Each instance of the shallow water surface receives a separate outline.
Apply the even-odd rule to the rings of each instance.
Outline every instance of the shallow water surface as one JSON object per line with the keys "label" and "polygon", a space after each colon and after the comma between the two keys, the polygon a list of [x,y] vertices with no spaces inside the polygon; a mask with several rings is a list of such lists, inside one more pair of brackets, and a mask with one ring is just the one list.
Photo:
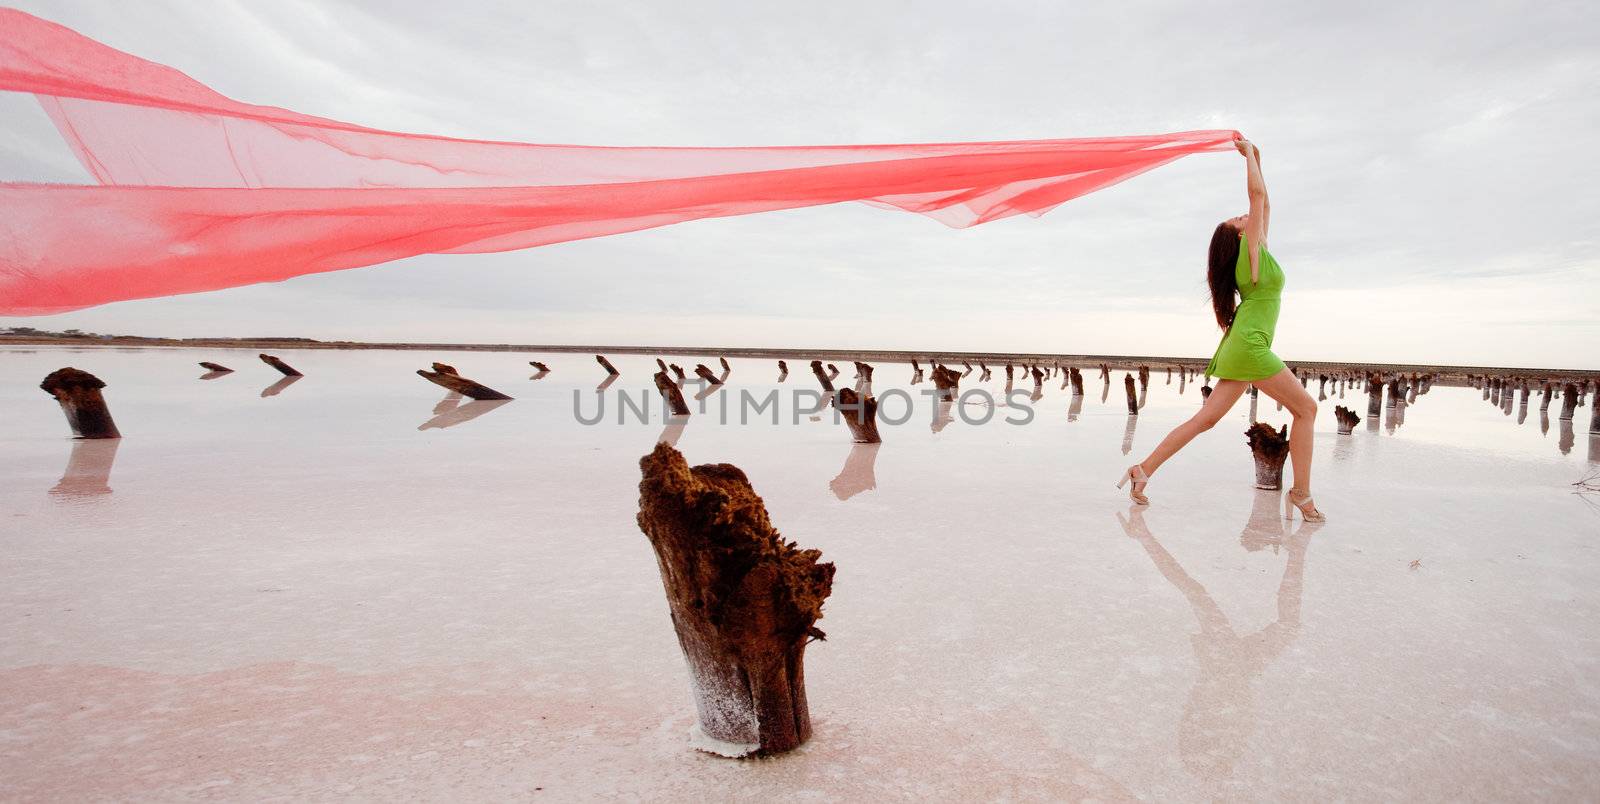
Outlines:
{"label": "shallow water surface", "polygon": [[[1600,786],[1599,501],[1571,485],[1600,471],[1600,439],[1538,410],[1496,409],[1474,389],[1442,386],[1340,437],[1324,401],[1316,441],[1315,487],[1326,525],[1283,519],[1280,494],[1257,490],[1245,438],[1250,398],[1161,471],[1142,510],[1111,487],[1119,472],[1199,406],[1199,389],[1155,370],[1140,416],[1127,417],[1118,373],[1107,397],[1093,369],[1077,406],[1053,379],[1036,402],[989,410],[975,397],[941,415],[905,365],[878,365],[875,392],[907,391],[908,421],[882,428],[882,446],[853,446],[842,422],[803,410],[817,384],[800,358],[780,385],[774,360],[733,360],[728,383],[681,429],[617,414],[621,394],[654,402],[651,358],[612,356],[623,375],[608,386],[591,355],[278,350],[307,376],[286,384],[250,350],[42,348],[0,352],[0,798],[80,799],[214,797],[508,798],[540,792],[560,797],[745,798],[1545,799],[1590,797]],[[694,707],[650,546],[636,526],[638,459],[665,435],[694,463],[729,462],[744,468],[783,534],[838,564],[837,579],[805,668],[815,737],[794,754],[760,761],[721,760],[686,747]],[[66,364],[100,375],[123,440],[76,442],[38,380]],[[516,400],[463,404],[412,373],[439,359]],[[741,424],[739,395],[758,403],[778,389],[775,405]],[[1255,414],[1274,425],[1289,418],[1264,396]],[[205,380],[196,360],[220,361],[236,372]],[[1350,390],[1343,401],[1365,416],[1365,395]],[[663,357],[690,370],[705,358]],[[553,369],[534,380],[529,358]]]}

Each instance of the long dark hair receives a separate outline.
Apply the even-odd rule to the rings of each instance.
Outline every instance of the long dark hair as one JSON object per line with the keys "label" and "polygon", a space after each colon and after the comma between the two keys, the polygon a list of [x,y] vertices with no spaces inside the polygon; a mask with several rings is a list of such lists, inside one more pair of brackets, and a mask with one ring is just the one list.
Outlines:
{"label": "long dark hair", "polygon": [[1225,220],[1218,225],[1214,231],[1209,248],[1207,277],[1215,316],[1220,328],[1227,329],[1231,324],[1236,311],[1236,296],[1238,289],[1235,271],[1240,251],[1240,230]]}

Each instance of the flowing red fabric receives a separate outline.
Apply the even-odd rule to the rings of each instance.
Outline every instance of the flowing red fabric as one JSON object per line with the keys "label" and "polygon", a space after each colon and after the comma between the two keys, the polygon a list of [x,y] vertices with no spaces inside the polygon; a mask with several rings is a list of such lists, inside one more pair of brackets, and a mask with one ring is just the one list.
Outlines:
{"label": "flowing red fabric", "polygon": [[1230,150],[1237,131],[1211,130],[1149,136],[968,143],[736,148],[603,147],[478,141],[379,130],[226,98],[178,71],[113,49],[61,26],[12,9],[0,9],[0,89],[34,94],[97,185],[0,183],[0,315],[50,314],[122,300],[206,291],[380,263],[421,254],[505,251],[644,229],[690,220],[853,201],[921,213],[953,227],[966,227],[1023,213],[1039,215],[1066,201],[1196,152]]}

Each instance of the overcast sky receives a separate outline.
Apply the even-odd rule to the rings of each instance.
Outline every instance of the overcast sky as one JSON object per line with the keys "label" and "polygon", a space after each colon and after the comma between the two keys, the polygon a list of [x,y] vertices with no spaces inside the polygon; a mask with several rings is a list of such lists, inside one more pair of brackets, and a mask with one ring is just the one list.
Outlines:
{"label": "overcast sky", "polygon": [[[1600,157],[1600,3],[966,3],[342,2],[311,0],[106,3],[53,0],[16,6],[142,57],[173,66],[231,97],[376,127],[484,139],[612,145],[741,145],[1032,139],[1236,127],[1259,144],[1273,203],[1271,246],[1288,278],[1275,349],[1284,358],[1600,368]],[[436,256],[213,293],[122,303],[51,317],[0,319],[0,324],[158,335],[279,335],[376,340],[948,349],[1209,356],[1220,337],[1207,307],[1203,253],[1215,222],[1244,211],[1243,160],[1235,154],[1199,154],[1051,211],[956,231],[917,215],[851,204],[716,220],[504,254]],[[89,182],[31,97],[0,93],[0,180]]]}

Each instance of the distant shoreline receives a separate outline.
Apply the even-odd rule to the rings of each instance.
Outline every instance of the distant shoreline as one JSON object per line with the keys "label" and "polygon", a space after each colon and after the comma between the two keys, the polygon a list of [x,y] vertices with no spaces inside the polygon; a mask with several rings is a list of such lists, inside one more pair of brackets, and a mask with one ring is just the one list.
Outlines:
{"label": "distant shoreline", "polygon": [[[533,354],[552,353],[725,356],[746,358],[846,360],[897,362],[989,363],[994,368],[1010,363],[1067,364],[1083,366],[1106,364],[1114,370],[1133,370],[1146,365],[1154,372],[1173,365],[1203,371],[1210,357],[1190,357],[1048,353],[973,352],[941,350],[898,350],[744,347],[691,347],[687,346],[429,343],[399,343],[319,340],[304,338],[167,338],[135,336],[0,335],[0,346],[149,347],[282,350],[289,349],[519,352]],[[1512,376],[1552,378],[1600,379],[1600,370],[1456,365],[1285,360],[1290,367],[1308,369],[1314,374],[1344,371],[1433,374],[1442,379],[1455,379],[1473,375]]]}

